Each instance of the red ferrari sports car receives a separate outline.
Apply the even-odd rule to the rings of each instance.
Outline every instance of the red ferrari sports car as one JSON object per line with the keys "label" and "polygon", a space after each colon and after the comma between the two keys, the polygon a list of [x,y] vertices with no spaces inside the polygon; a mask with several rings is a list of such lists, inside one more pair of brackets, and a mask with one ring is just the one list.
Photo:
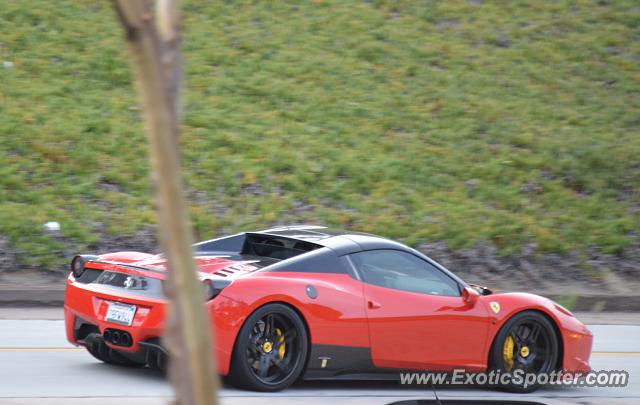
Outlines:
{"label": "red ferrari sports car", "polygon": [[[285,388],[298,379],[349,379],[398,377],[400,371],[452,371],[523,370],[540,374],[561,369],[576,373],[588,372],[593,334],[566,309],[546,298],[526,293],[494,293],[486,288],[470,285],[425,255],[402,244],[380,237],[349,232],[338,232],[315,226],[297,226],[242,233],[195,244],[196,257],[215,340],[218,371],[235,385],[254,390],[273,391]],[[72,260],[64,307],[68,341],[83,346],[96,358],[106,363],[164,368],[166,359],[162,338],[166,307],[163,285],[166,276],[164,256],[135,252],[121,252],[97,256],[81,255]]]}

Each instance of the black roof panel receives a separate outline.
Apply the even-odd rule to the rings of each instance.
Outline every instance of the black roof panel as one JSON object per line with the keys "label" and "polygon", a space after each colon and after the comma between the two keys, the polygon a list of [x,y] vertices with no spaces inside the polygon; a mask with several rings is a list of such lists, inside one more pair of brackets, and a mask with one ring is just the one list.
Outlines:
{"label": "black roof panel", "polygon": [[394,241],[385,238],[370,234],[328,228],[323,226],[309,225],[298,225],[292,226],[278,227],[256,232],[265,234],[276,235],[293,239],[298,239],[314,243],[331,249],[340,255],[347,254],[364,250],[390,248],[399,248],[406,249],[406,246]]}
{"label": "black roof panel", "polygon": [[296,239],[306,240],[312,242],[316,242],[320,240],[347,233],[347,232],[328,228],[323,226],[309,225],[297,225],[295,226],[287,226],[272,228],[256,232],[254,233],[260,233],[276,235]]}
{"label": "black roof panel", "polygon": [[[330,261],[334,259],[335,255],[340,256],[368,250],[385,249],[392,249],[401,250],[415,255],[433,264],[459,283],[464,286],[466,285],[464,281],[448,270],[422,253],[398,242],[375,235],[327,228],[322,226],[310,225],[297,225],[269,229],[252,233],[257,234],[273,235],[310,242],[329,249],[335,254],[328,254],[327,250],[320,248],[263,268],[265,272],[273,268],[277,271],[290,270],[289,264],[295,264],[297,269],[314,271],[323,266],[316,266],[325,258]],[[307,262],[307,258],[314,259],[312,268],[306,269],[297,266]],[[337,265],[326,264],[332,272],[342,272],[344,269]]]}

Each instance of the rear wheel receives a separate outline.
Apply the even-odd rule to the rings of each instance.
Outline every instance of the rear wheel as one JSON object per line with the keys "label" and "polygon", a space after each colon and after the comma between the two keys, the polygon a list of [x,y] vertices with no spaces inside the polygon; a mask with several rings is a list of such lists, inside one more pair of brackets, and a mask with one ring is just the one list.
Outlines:
{"label": "rear wheel", "polygon": [[[525,311],[515,315],[506,322],[496,337],[492,346],[490,362],[493,369],[513,374],[517,370],[523,370],[520,372],[538,374],[549,373],[555,369],[559,354],[559,346],[557,337],[551,321],[539,312],[531,311]],[[540,387],[535,384],[526,386],[512,383],[501,388],[514,392],[531,392]]]}
{"label": "rear wheel", "polygon": [[308,339],[304,323],[298,314],[291,308],[285,305],[275,303],[265,305],[257,310],[248,318],[239,332],[233,352],[231,368],[229,379],[233,385],[248,389],[260,391],[276,391],[286,388],[295,382],[302,373],[305,363],[308,350]]}

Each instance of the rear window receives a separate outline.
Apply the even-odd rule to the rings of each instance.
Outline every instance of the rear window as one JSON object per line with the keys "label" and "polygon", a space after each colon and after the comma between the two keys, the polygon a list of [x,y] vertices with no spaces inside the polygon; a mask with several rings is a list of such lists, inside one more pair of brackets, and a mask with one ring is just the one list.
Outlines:
{"label": "rear window", "polygon": [[265,257],[282,260],[297,256],[304,253],[320,248],[322,246],[309,242],[270,235],[256,234],[246,234],[246,239],[241,254],[246,255]]}
{"label": "rear window", "polygon": [[[92,269],[86,269],[85,272],[78,281],[91,285],[100,286],[100,290],[114,294],[125,293],[152,298],[165,298],[163,287],[163,280],[147,277],[107,270],[104,271]],[[93,274],[91,280],[83,279],[84,275],[89,273]]]}

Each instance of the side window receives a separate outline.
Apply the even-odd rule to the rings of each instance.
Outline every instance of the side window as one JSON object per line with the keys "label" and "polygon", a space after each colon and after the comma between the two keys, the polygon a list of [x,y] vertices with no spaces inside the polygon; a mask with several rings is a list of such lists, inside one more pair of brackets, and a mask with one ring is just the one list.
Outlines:
{"label": "side window", "polygon": [[430,263],[412,254],[397,250],[373,250],[356,253],[349,256],[365,282],[370,284],[393,289],[424,294],[446,296],[460,296],[459,288],[456,282]]}

